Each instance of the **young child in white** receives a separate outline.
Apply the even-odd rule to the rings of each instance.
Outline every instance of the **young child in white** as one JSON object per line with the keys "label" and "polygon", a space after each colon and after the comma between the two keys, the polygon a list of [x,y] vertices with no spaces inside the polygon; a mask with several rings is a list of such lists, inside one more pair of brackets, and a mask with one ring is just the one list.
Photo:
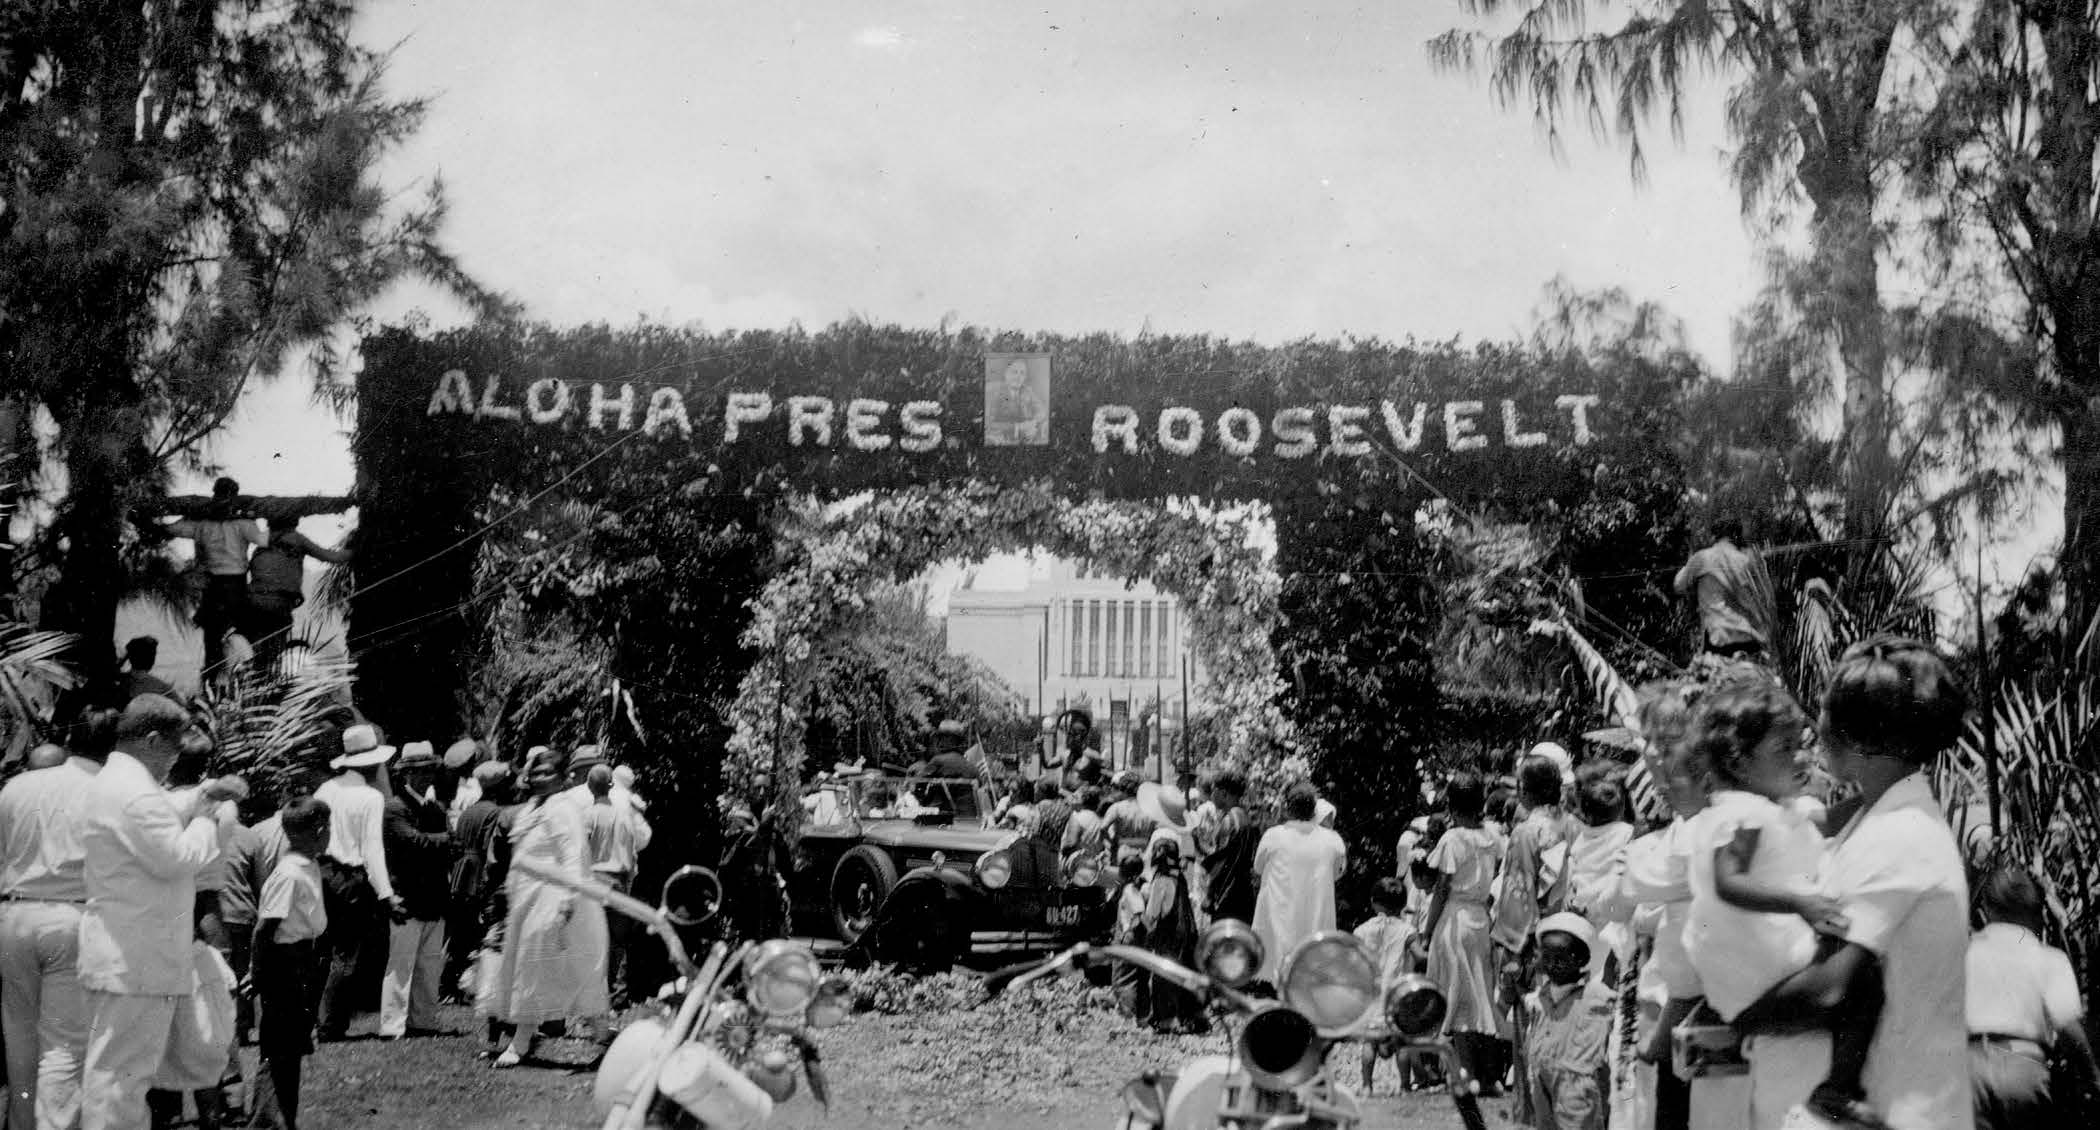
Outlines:
{"label": "young child in white", "polygon": [[[1821,807],[1800,792],[1811,768],[1800,747],[1805,718],[1784,689],[1761,681],[1715,691],[1701,703],[1693,728],[1691,756],[1710,784],[1709,806],[1689,821],[1689,885],[1693,895],[1683,941],[1709,1003],[1722,1019],[1730,1021],[1779,982],[1814,961],[1820,932],[1842,937],[1845,923],[1838,903],[1819,892],[1824,840],[1816,825]],[[1871,1125],[1877,1120],[1864,1107],[1861,1074],[1879,1012],[1860,1009],[1831,1025],[1830,1072],[1811,1098],[1810,1108],[1827,1117]],[[1820,1049],[1811,1049],[1807,1061],[1820,1058]]]}

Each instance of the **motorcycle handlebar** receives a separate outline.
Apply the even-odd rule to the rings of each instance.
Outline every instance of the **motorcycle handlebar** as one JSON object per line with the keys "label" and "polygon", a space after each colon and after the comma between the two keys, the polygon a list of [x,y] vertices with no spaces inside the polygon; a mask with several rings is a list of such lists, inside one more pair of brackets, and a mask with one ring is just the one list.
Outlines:
{"label": "motorcycle handlebar", "polygon": [[1247,1007],[1247,998],[1200,973],[1162,956],[1140,948],[1124,945],[1094,946],[1088,943],[1080,943],[1043,961],[1006,967],[987,976],[985,984],[989,997],[996,997],[1009,989],[1024,985],[1069,968],[1083,968],[1097,960],[1114,960],[1137,966],[1152,974],[1200,995],[1218,995],[1242,1007]]}

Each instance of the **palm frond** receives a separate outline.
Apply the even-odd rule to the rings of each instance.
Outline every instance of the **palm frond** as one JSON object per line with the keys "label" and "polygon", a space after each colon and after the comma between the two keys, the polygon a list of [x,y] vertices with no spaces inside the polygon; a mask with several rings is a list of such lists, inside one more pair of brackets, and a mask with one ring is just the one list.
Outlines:
{"label": "palm frond", "polygon": [[36,743],[48,722],[57,694],[78,684],[74,673],[61,659],[75,645],[75,637],[67,633],[33,630],[18,622],[0,622],[0,712],[7,730],[4,754],[0,754],[0,764],[12,764],[20,760]]}
{"label": "palm frond", "polygon": [[241,667],[225,685],[208,687],[201,704],[216,744],[213,772],[239,774],[264,795],[281,798],[298,791],[309,777],[326,771],[316,744],[325,729],[340,722],[356,680],[354,663],[346,657],[310,656],[290,671],[265,673]]}

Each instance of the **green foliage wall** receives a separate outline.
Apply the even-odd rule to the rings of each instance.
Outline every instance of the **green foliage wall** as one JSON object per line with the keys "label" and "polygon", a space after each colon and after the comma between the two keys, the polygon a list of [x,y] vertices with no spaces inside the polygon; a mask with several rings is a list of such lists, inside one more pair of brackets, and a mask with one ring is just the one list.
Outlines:
{"label": "green foliage wall", "polygon": [[[459,724],[473,579],[483,528],[528,519],[533,506],[571,497],[610,515],[587,539],[605,569],[602,583],[571,595],[610,639],[624,678],[658,699],[641,713],[679,720],[648,743],[698,802],[707,795],[721,746],[720,718],[750,660],[737,643],[747,604],[772,569],[765,542],[770,508],[793,491],[827,497],[928,484],[1050,482],[1075,497],[1261,499],[1277,507],[1280,550],[1290,580],[1279,652],[1306,680],[1284,705],[1328,759],[1318,762],[1334,787],[1378,786],[1350,806],[1383,822],[1402,818],[1412,782],[1397,766],[1423,741],[1436,701],[1423,643],[1436,601],[1409,524],[1424,499],[1560,513],[1616,486],[1599,483],[1599,466],[1668,459],[1669,432],[1654,426],[1682,375],[1498,345],[1304,341],[1273,347],[1202,337],[1063,337],[844,324],[820,331],[709,333],[655,327],[505,327],[427,335],[389,328],[365,340],[356,446],[363,504],[352,620],[368,711],[401,736],[448,736]],[[1045,351],[1053,358],[1049,445],[999,449],[981,444],[986,352]],[[904,404],[940,404],[943,442],[924,452],[859,450],[843,441],[843,409],[854,397],[886,402],[879,431],[899,441]],[[790,396],[826,397],[838,412],[831,443],[791,443],[782,406]],[[725,406],[733,392],[770,394],[774,412],[725,445]],[[1113,404],[1136,413],[1132,449],[1095,450],[1096,408]],[[1263,441],[1252,455],[1235,455],[1218,441],[1218,421],[1236,408],[1262,423]],[[1204,431],[1192,454],[1177,454],[1157,424],[1165,408],[1192,409]],[[1311,436],[1299,458],[1277,454],[1274,426],[1282,409],[1300,409]],[[671,423],[647,429],[650,405],[681,404],[691,434]],[[1587,442],[1565,397],[1586,397]],[[535,402],[550,422],[525,417]]]}

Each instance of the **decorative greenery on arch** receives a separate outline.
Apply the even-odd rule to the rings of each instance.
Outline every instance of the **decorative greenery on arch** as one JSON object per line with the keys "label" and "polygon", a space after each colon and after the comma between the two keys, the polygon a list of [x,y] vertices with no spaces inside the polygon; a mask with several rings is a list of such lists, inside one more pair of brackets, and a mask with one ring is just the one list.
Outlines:
{"label": "decorative greenery on arch", "polygon": [[804,497],[778,525],[785,561],[752,604],[753,616],[741,639],[754,658],[731,709],[729,753],[723,784],[732,794],[750,795],[760,774],[768,775],[783,795],[798,787],[804,762],[812,641],[850,626],[865,611],[872,583],[909,577],[941,561],[1034,549],[1090,560],[1119,575],[1146,578],[1183,602],[1193,647],[1208,676],[1211,698],[1230,720],[1227,755],[1272,773],[1303,770],[1292,725],[1277,704],[1284,689],[1271,640],[1279,622],[1280,577],[1260,541],[1268,510],[1256,502],[1224,510],[1180,497],[1154,502],[1070,499],[1043,480],[1008,488],[971,480],[956,485],[917,487],[875,496],[862,504],[828,507]]}

